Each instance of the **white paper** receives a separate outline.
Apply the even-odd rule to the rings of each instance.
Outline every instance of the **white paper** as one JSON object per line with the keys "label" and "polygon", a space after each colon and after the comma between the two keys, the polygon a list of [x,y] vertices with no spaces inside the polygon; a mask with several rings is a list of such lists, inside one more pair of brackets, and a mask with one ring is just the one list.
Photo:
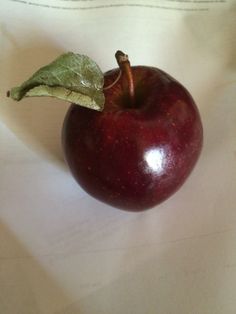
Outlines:
{"label": "white paper", "polygon": [[[9,314],[105,314],[109,313],[162,314],[188,314],[192,313],[211,314],[234,314],[236,306],[235,296],[236,278],[236,109],[235,103],[236,35],[235,1],[194,1],[161,0],[157,1],[118,1],[99,0],[89,1],[49,0],[13,1],[2,0],[0,11],[0,313]],[[60,137],[62,124],[68,105],[58,100],[42,98],[29,99],[16,103],[6,97],[6,91],[28,78],[35,70],[51,61],[62,52],[72,51],[88,55],[97,62],[104,72],[116,66],[114,53],[118,49],[128,52],[132,64],[142,64],[156,66],[169,73],[185,85],[194,97],[202,117],[204,129],[204,147],[199,162],[184,186],[167,201],[153,209],[140,213],[130,213],[112,208],[91,198],[75,182],[63,160]]]}

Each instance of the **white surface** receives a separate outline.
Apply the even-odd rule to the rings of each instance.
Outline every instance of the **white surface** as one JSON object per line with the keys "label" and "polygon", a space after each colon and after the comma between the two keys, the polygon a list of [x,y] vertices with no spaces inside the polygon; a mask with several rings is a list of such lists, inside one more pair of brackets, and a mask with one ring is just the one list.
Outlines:
{"label": "white surface", "polygon": [[[210,11],[178,11],[154,8],[124,7],[93,10],[66,10],[41,7],[6,0],[1,2],[0,23],[0,38],[1,42],[0,59],[0,212],[0,314],[105,314],[109,313],[152,314],[234,314],[236,310],[236,127],[235,82],[236,57],[234,1],[209,5]],[[133,64],[149,64],[163,69],[182,82],[193,95],[198,105],[203,120],[205,140],[201,157],[193,173],[180,191],[160,206],[141,213],[130,213],[111,208],[89,197],[74,181],[64,163],[60,143],[61,127],[68,105],[54,99],[29,99],[17,104],[5,97],[6,90],[22,82],[38,68],[50,61],[63,51],[73,50],[86,54],[95,59],[104,71],[115,66],[114,53],[118,48],[127,51]],[[33,1],[34,2],[61,5],[62,1]],[[64,5],[71,6],[72,2],[66,1]],[[160,4],[172,5],[163,0]],[[81,2],[81,6],[87,6],[87,2]],[[180,7],[190,4],[175,4]],[[99,5],[104,1],[93,1]]]}

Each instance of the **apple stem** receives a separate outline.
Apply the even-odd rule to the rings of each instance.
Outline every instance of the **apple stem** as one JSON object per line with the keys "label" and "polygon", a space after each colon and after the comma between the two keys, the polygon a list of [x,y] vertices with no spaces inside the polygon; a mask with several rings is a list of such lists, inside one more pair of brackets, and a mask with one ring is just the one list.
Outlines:
{"label": "apple stem", "polygon": [[128,55],[124,54],[122,51],[118,50],[115,55],[117,62],[120,68],[121,72],[125,74],[127,78],[128,82],[129,96],[131,105],[135,104],[134,103],[135,94],[134,91],[134,83],[132,71],[128,57]]}

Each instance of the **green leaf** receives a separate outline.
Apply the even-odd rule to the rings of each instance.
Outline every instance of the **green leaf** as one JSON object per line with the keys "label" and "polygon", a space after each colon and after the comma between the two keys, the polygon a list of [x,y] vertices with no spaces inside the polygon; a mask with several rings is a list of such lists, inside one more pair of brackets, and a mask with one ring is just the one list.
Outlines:
{"label": "green leaf", "polygon": [[86,56],[70,52],[61,55],[53,62],[41,68],[31,77],[21,85],[19,87],[15,87],[10,90],[9,96],[15,100],[20,101],[23,97],[38,96],[48,96],[55,97],[92,109],[102,111],[105,101],[103,91],[104,77],[102,72],[98,66],[93,60]]}

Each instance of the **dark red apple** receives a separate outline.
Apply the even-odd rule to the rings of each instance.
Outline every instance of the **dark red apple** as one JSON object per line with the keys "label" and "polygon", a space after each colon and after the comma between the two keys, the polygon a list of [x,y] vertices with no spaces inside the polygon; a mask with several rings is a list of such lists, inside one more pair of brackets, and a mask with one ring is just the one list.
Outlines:
{"label": "dark red apple", "polygon": [[[164,72],[154,67],[142,66],[136,66],[130,67],[128,60],[122,60],[122,54],[118,52],[117,57],[120,68],[105,73],[105,86],[111,86],[104,89],[105,97],[105,107],[103,111],[99,112],[72,104],[65,118],[62,135],[65,158],[75,178],[84,190],[96,198],[115,207],[135,211],[145,210],[158,204],[172,195],[183,184],[195,165],[201,150],[203,139],[203,130],[199,113],[193,99],[189,93],[180,83]],[[121,70],[121,77],[117,79]]]}

